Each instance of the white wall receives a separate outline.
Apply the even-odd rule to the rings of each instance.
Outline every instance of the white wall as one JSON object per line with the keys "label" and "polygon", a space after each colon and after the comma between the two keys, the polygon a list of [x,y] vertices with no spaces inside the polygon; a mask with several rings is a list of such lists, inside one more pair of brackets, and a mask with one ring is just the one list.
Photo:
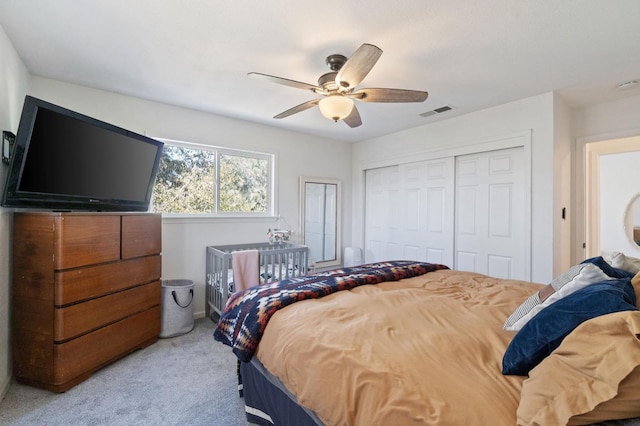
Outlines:
{"label": "white wall", "polygon": [[[7,130],[16,133],[18,125],[24,97],[28,89],[29,75],[24,65],[18,56],[12,44],[8,39],[4,30],[0,26],[0,130]],[[11,240],[12,210],[0,208],[0,401],[8,387],[11,377],[10,340],[11,331],[10,326],[11,262],[10,250]],[[3,185],[6,177],[8,166],[0,162],[0,189]]]}
{"label": "white wall", "polygon": [[554,277],[554,264],[559,261],[554,257],[554,136],[554,103],[557,102],[553,93],[540,95],[442,121],[429,124],[364,142],[355,145],[353,155],[353,231],[352,238],[353,244],[362,246],[364,225],[361,219],[363,214],[363,174],[365,169],[398,163],[414,161],[423,152],[441,150],[445,152],[453,147],[465,145],[470,146],[485,141],[498,139],[502,136],[531,130],[532,140],[531,146],[532,176],[532,280],[536,282],[548,282]]}
{"label": "white wall", "polygon": [[630,136],[640,134],[640,95],[631,96],[615,101],[606,102],[593,105],[578,109],[573,112],[574,132],[577,138],[588,139],[588,142],[606,139],[610,139],[613,134],[619,137]]}
{"label": "white wall", "polygon": [[[554,151],[553,158],[554,162],[553,203],[553,251],[554,255],[553,276],[555,277],[559,275],[574,263],[572,257],[572,240],[571,236],[575,207],[572,203],[572,160],[573,138],[571,123],[571,111],[567,104],[558,95],[554,95]],[[564,208],[564,220],[562,217]]]}
{"label": "white wall", "polygon": [[[207,245],[215,245],[260,242],[266,241],[267,228],[285,227],[287,222],[294,230],[298,231],[298,184],[300,175],[310,175],[339,179],[344,182],[344,199],[350,199],[351,159],[351,148],[349,144],[277,129],[265,126],[117,94],[38,77],[33,77],[29,95],[31,95],[139,133],[155,137],[272,153],[276,153],[277,175],[276,191],[277,195],[276,212],[284,219],[279,226],[277,218],[252,220],[246,219],[210,219],[203,218],[185,219],[163,218],[163,252],[162,273],[163,279],[189,279],[195,282],[195,312],[197,316],[205,314],[205,249]],[[347,202],[343,214],[343,242],[348,245],[350,241],[350,207]]]}

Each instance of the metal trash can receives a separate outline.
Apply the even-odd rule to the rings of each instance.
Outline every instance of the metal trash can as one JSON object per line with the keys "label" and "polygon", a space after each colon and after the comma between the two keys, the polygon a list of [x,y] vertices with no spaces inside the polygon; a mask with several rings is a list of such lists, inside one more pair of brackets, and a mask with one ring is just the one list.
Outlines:
{"label": "metal trash can", "polygon": [[192,330],[194,326],[194,310],[193,306],[194,290],[193,291],[194,283],[190,280],[179,279],[177,280],[166,280],[162,282],[162,300],[161,331],[159,337],[163,338],[176,336],[185,334]]}

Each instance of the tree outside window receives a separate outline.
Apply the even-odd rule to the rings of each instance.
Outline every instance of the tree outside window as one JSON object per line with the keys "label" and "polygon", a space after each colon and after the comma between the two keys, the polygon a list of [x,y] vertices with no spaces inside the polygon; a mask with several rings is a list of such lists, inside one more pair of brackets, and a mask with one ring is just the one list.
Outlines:
{"label": "tree outside window", "polygon": [[226,216],[236,213],[240,215],[267,214],[271,209],[271,178],[272,156],[268,154],[256,153],[183,144],[172,144],[166,140],[155,184],[152,203],[154,212],[177,214],[221,214]]}
{"label": "tree outside window", "polygon": [[268,205],[267,194],[268,165],[266,160],[257,158],[245,157],[221,154],[220,158],[219,189],[219,209],[223,212],[267,212]]}

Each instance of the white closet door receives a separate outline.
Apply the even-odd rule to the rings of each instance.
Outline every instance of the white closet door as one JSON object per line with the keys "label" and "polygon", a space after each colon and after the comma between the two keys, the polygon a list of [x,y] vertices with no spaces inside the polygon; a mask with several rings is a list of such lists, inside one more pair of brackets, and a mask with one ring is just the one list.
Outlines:
{"label": "white closet door", "polygon": [[529,193],[525,180],[527,170],[523,146],[492,151],[367,170],[365,178],[366,191],[365,226],[365,262],[399,259],[417,260],[445,264],[453,269],[477,272],[501,278],[529,280],[529,266],[530,223],[527,211]]}
{"label": "white closet door", "polygon": [[526,279],[526,258],[527,226],[525,222],[526,194],[524,175],[524,151],[522,147],[513,148],[456,157],[456,185],[455,192],[456,206],[455,223],[455,269],[481,273],[500,278]]}
{"label": "white closet door", "polygon": [[418,260],[449,265],[453,265],[454,199],[454,158],[439,159],[369,170],[366,173],[365,262],[399,259]]}
{"label": "white closet door", "polygon": [[382,168],[367,170],[365,178],[366,193],[365,222],[365,244],[364,263],[393,259],[399,254],[397,237],[398,233],[398,223],[397,219],[399,212],[399,166],[391,166]]}

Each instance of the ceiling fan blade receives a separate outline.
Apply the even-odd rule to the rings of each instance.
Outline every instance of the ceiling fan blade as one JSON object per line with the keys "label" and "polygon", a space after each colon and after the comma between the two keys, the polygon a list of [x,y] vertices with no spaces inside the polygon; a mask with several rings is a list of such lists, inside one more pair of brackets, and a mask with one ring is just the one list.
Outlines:
{"label": "ceiling fan blade", "polygon": [[267,81],[288,86],[305,90],[309,90],[315,93],[321,93],[325,91],[322,88],[318,86],[306,83],[288,79],[255,72],[251,72],[247,74],[250,77]]}
{"label": "ceiling fan blade", "polygon": [[345,118],[343,120],[349,127],[354,128],[360,126],[362,123],[361,118],[355,104],[354,104],[353,108],[350,114]]}
{"label": "ceiling fan blade", "polygon": [[347,96],[366,102],[402,103],[409,102],[422,102],[426,100],[428,96],[428,92],[402,89],[378,88],[366,88],[354,92]]}
{"label": "ceiling fan blade", "polygon": [[354,53],[344,64],[338,72],[336,79],[336,83],[343,88],[354,88],[362,81],[371,70],[382,54],[382,50],[376,46],[365,43],[357,49]]}
{"label": "ceiling fan blade", "polygon": [[320,99],[315,99],[298,105],[283,112],[273,117],[276,119],[281,119],[292,115],[299,112],[306,110],[315,106],[319,103]]}

